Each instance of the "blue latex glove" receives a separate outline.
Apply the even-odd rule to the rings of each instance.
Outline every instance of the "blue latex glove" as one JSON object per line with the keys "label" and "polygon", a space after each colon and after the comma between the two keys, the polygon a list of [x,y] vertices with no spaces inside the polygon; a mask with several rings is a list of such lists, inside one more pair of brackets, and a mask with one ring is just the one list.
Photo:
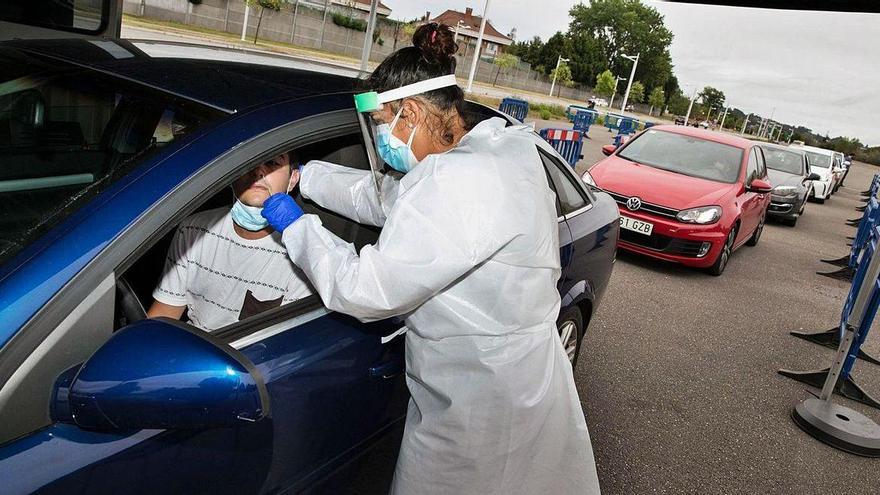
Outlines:
{"label": "blue latex glove", "polygon": [[304,214],[300,206],[296,203],[292,197],[287,194],[277,192],[264,201],[263,208],[261,214],[276,231],[282,232]]}

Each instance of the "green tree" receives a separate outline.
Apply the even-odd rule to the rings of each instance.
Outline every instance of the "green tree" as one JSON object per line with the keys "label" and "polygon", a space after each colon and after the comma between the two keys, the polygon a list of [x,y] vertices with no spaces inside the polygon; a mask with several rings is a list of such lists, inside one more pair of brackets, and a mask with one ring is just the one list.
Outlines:
{"label": "green tree", "polygon": [[663,86],[672,75],[672,63],[669,49],[674,35],[664,24],[662,15],[654,8],[643,4],[638,0],[592,0],[587,4],[579,4],[572,7],[569,14],[572,18],[569,27],[569,33],[576,33],[579,37],[595,39],[597,49],[604,62],[605,67],[618,74],[629,73],[632,62],[620,56],[624,54],[633,55],[639,53],[640,57],[635,77],[649,87]]}
{"label": "green tree", "polygon": [[645,94],[645,88],[643,84],[639,81],[635,81],[631,86],[629,96],[629,101],[631,102],[640,103],[644,102]]}
{"label": "green tree", "polygon": [[676,115],[684,116],[687,112],[688,107],[690,102],[687,96],[685,96],[679,89],[674,95],[670,96],[669,100],[667,101],[668,109],[670,112]]}
{"label": "green tree", "polygon": [[594,90],[597,94],[610,97],[613,93],[615,88],[615,78],[610,70],[606,70],[597,76]]}
{"label": "green tree", "polygon": [[260,14],[258,19],[258,23],[255,34],[254,42],[255,46],[257,43],[263,14],[265,9],[273,10],[277,12],[281,10],[282,6],[286,3],[285,0],[245,0],[246,4],[251,7],[260,6]]}
{"label": "green tree", "polygon": [[502,70],[506,72],[517,64],[517,59],[515,56],[508,53],[504,53],[494,59],[494,64],[497,66],[496,75],[493,82],[493,86],[495,86],[499,75]]}
{"label": "green tree", "polygon": [[701,99],[703,104],[706,108],[707,113],[710,111],[719,110],[724,107],[725,100],[725,96],[723,92],[715,88],[707,86],[698,95]]}
{"label": "green tree", "polygon": [[655,107],[662,113],[662,107],[665,102],[665,95],[662,87],[657,86],[653,89],[650,94],[648,98],[648,102],[651,106],[649,112],[651,116]]}
{"label": "green tree", "polygon": [[[555,79],[557,85],[560,89],[560,92],[562,86],[570,87],[573,83],[571,70],[567,63],[561,63],[558,67],[553,69],[550,75],[551,79]],[[557,91],[557,96],[559,93]]]}

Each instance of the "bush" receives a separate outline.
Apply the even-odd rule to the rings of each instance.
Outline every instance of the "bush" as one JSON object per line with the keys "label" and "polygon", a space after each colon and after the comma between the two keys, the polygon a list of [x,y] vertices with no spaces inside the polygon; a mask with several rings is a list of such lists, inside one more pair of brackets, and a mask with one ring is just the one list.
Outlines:
{"label": "bush", "polygon": [[339,26],[359,31],[365,32],[367,28],[366,22],[362,20],[357,19],[338,13],[334,13],[332,16],[333,23]]}
{"label": "bush", "polygon": [[550,120],[553,118],[566,118],[565,112],[565,108],[559,105],[552,105],[540,103],[535,104],[530,104],[530,110],[541,116],[541,119],[546,120]]}

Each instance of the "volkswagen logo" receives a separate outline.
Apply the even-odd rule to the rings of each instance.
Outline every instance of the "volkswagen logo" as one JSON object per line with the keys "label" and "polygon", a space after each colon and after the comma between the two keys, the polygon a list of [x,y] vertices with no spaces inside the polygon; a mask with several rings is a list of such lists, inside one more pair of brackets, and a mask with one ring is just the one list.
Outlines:
{"label": "volkswagen logo", "polygon": [[631,211],[636,211],[640,209],[642,205],[642,200],[638,197],[632,197],[627,200],[626,204],[627,208]]}

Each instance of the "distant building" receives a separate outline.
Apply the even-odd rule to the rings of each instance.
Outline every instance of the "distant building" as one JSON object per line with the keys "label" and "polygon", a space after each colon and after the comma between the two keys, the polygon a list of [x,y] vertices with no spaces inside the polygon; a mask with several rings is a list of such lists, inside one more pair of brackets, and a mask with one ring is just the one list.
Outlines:
{"label": "distant building", "polygon": [[[472,53],[478,39],[482,17],[473,15],[473,8],[466,8],[464,13],[449,9],[429,21],[446,24],[458,32],[458,43],[465,46],[461,53]],[[487,20],[484,33],[481,54],[488,57],[494,57],[504,51],[504,47],[511,45],[513,40],[499,31]]]}
{"label": "distant building", "polygon": [[[330,12],[343,14],[357,19],[368,20],[371,6],[371,0],[329,0],[329,8]],[[377,10],[377,17],[387,17],[391,14],[392,10],[380,1]],[[302,0],[299,2],[319,9],[323,9],[325,5],[325,0]],[[292,4],[292,0],[287,0]]]}

